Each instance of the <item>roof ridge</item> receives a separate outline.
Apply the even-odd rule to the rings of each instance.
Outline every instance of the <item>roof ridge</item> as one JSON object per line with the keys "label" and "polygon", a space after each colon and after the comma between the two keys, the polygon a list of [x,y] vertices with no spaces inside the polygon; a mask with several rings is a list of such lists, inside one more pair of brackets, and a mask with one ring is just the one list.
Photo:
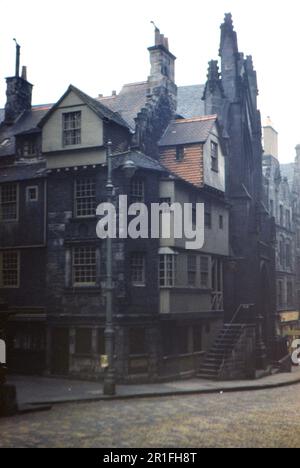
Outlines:
{"label": "roof ridge", "polygon": [[204,121],[215,120],[218,118],[217,114],[212,115],[202,116],[197,117],[182,119],[178,119],[173,121],[173,123],[177,124],[184,123],[199,122]]}

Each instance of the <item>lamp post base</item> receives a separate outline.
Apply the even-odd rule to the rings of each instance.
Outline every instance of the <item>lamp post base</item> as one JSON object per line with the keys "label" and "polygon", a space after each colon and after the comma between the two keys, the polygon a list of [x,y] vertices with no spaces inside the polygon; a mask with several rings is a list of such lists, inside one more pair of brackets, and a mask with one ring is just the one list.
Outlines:
{"label": "lamp post base", "polygon": [[107,374],[104,379],[103,392],[104,395],[110,396],[114,396],[116,393],[116,385],[114,375],[110,374]]}

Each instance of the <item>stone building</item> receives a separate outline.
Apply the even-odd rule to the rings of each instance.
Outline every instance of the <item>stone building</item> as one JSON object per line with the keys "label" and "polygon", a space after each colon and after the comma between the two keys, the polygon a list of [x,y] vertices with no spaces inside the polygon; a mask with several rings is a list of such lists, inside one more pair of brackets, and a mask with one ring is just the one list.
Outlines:
{"label": "stone building", "polygon": [[278,157],[278,135],[269,118],[267,123],[264,127],[264,150],[263,165],[265,184],[265,191],[267,198],[267,205],[271,216],[274,216],[276,227],[276,270],[277,292],[277,329],[279,333],[284,334],[294,328],[299,328],[299,268],[298,264],[299,258],[298,250],[299,246],[299,225],[297,209],[298,207],[296,188],[296,182],[294,169],[289,178],[285,176],[286,170],[284,166],[281,166]]}
{"label": "stone building", "polygon": [[[164,202],[164,209],[169,210],[172,203],[205,203],[205,242],[203,248],[196,251],[187,249],[183,239],[117,239],[113,242],[115,357],[118,379],[123,381],[156,380],[191,375],[201,369],[202,375],[215,378],[254,376],[256,368],[263,369],[274,359],[276,298],[275,279],[274,220],[269,214],[263,194],[261,125],[257,102],[257,81],[251,58],[240,53],[230,13],[221,26],[221,74],[216,61],[210,61],[206,85],[177,87],[175,81],[175,57],[169,50],[168,40],[155,27],[155,45],[149,48],[151,70],[146,82],[125,85],[119,94],[93,99],[72,85],[53,106],[31,107],[31,86],[24,75],[8,78],[7,103],[0,128],[0,183],[1,295],[16,315],[10,325],[9,358],[12,368],[22,367],[26,355],[28,371],[96,378],[101,378],[100,356],[104,353],[106,251],[104,242],[96,237],[96,205],[105,200],[106,166],[106,143],[112,139],[115,195],[126,194],[132,202],[143,201],[149,207],[154,202]],[[129,159],[137,166],[134,177],[127,181],[122,168]],[[34,352],[38,369],[31,365]]]}

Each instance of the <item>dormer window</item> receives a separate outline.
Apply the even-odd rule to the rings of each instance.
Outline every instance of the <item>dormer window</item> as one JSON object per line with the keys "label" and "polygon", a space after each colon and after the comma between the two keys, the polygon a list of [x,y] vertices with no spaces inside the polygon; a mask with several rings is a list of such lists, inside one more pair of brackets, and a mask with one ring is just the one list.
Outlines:
{"label": "dormer window", "polygon": [[23,143],[22,152],[22,156],[26,158],[36,157],[36,144],[34,140],[32,139],[29,140],[25,140]]}
{"label": "dormer window", "polygon": [[177,146],[176,149],[176,160],[178,161],[182,161],[184,158],[184,146]]}
{"label": "dormer window", "polygon": [[212,141],[211,142],[211,169],[216,172],[218,172],[218,144]]}
{"label": "dormer window", "polygon": [[81,144],[81,114],[80,110],[75,112],[63,113],[63,146],[70,146],[77,145]]}

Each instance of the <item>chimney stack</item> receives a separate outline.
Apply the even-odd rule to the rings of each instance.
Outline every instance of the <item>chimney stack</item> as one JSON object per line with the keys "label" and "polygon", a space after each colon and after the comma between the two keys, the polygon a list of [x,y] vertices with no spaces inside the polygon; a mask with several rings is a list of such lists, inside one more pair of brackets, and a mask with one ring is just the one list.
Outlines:
{"label": "chimney stack", "polygon": [[265,125],[263,129],[264,143],[264,154],[266,155],[270,155],[277,159],[278,159],[278,132],[274,129],[273,124],[270,118],[271,117],[267,117],[267,120]]}
{"label": "chimney stack", "polygon": [[27,81],[27,68],[22,66],[22,75],[20,78],[20,46],[15,39],[16,45],[16,61],[15,76],[6,78],[7,87],[6,94],[7,98],[5,108],[5,118],[4,120],[5,124],[9,125],[13,124],[18,117],[25,111],[31,109],[32,95],[32,91],[33,85]]}

